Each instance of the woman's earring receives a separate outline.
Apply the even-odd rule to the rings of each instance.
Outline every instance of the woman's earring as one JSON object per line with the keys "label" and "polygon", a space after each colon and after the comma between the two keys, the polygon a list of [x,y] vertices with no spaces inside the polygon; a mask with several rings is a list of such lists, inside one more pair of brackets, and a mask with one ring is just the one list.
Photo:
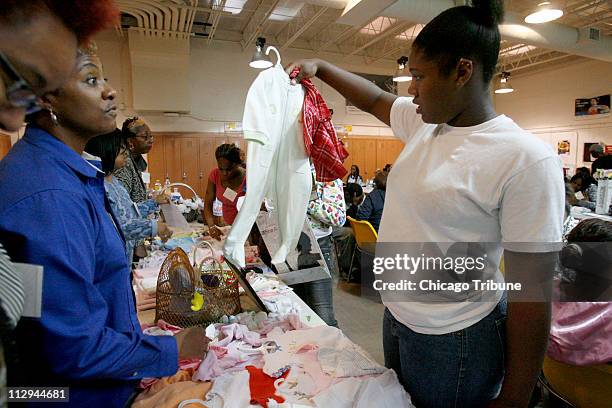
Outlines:
{"label": "woman's earring", "polygon": [[59,126],[59,123],[57,115],[54,112],[52,108],[49,108],[49,111],[51,118],[52,121],[55,126]]}

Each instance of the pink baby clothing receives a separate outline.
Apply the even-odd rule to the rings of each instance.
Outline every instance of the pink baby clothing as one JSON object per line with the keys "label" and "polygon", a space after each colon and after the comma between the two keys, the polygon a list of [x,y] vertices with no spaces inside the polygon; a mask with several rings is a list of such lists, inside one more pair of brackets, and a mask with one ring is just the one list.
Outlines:
{"label": "pink baby clothing", "polygon": [[608,302],[553,302],[551,325],[547,354],[553,359],[564,363],[581,366],[603,364],[612,362],[612,303]]}
{"label": "pink baby clothing", "polygon": [[219,332],[219,340],[211,344],[218,346],[227,346],[231,341],[236,340],[241,340],[245,342],[254,346],[258,346],[261,345],[261,342],[259,333],[253,332],[248,330],[247,326],[235,323],[227,325],[221,326],[218,328]]}

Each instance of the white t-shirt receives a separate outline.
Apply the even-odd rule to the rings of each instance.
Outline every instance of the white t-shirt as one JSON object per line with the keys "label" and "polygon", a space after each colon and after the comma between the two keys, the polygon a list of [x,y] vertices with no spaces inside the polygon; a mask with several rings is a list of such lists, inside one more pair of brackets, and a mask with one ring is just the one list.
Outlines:
{"label": "white t-shirt", "polygon": [[[459,128],[446,125],[424,124],[411,98],[402,98],[396,100],[391,110],[391,126],[396,136],[406,143],[388,176],[385,205],[379,231],[379,242],[475,242],[500,243],[489,247],[487,254],[489,261],[495,262],[491,278],[502,283],[503,277],[499,271],[499,261],[504,249],[520,252],[547,252],[558,250],[561,240],[565,197],[562,167],[560,160],[551,147],[522,129],[508,117],[502,115],[476,126]],[[498,292],[494,302],[464,302],[428,304],[412,302],[384,302],[396,319],[416,332],[427,334],[444,334],[471,326],[490,313],[504,293]]]}

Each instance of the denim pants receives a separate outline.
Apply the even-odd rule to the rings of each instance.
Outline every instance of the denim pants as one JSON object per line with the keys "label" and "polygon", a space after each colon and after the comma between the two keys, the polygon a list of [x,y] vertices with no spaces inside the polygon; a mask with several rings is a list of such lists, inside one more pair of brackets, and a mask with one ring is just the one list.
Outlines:
{"label": "denim pants", "polygon": [[396,320],[389,311],[385,309],[383,325],[383,341],[385,366],[392,369],[397,373],[399,381],[410,395],[413,403],[418,408],[472,408],[485,407],[489,401],[497,397],[500,390],[504,375],[506,302],[504,298],[490,314],[477,323],[465,329],[442,335],[429,335],[416,333]]}
{"label": "denim pants", "polygon": [[[294,291],[327,325],[337,327],[337,322],[335,318],[333,306],[333,291],[332,293],[333,281],[331,277],[326,279],[293,285]],[[330,235],[319,239],[318,242],[324,258],[332,277],[337,273],[332,253],[333,247]]]}
{"label": "denim pants", "polygon": [[[343,277],[347,277],[351,266],[352,257],[355,250],[356,244],[352,228],[348,227],[334,227],[333,230],[332,236],[338,251],[338,257],[339,275]],[[360,257],[356,254],[355,258],[357,266]],[[353,268],[358,270],[356,274],[358,276],[359,270],[358,266]]]}

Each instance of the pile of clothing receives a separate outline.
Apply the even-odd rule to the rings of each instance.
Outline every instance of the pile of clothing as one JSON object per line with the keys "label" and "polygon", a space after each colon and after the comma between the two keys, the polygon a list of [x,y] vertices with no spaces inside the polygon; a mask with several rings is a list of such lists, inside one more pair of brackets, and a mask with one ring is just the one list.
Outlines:
{"label": "pile of clothing", "polygon": [[[373,400],[381,407],[412,407],[409,397],[400,384],[394,372],[383,367],[374,361],[358,346],[353,343],[336,328],[327,326],[305,327],[297,315],[292,314],[281,317],[264,313],[246,312],[232,318],[232,323],[211,325],[205,330],[209,339],[207,356],[201,361],[180,361],[180,372],[170,378],[144,380],[141,385],[144,389],[133,406],[139,408],[155,407],[202,406],[211,408],[260,406],[265,407],[370,407]],[[167,325],[157,326],[152,333],[171,333],[175,328]]]}

